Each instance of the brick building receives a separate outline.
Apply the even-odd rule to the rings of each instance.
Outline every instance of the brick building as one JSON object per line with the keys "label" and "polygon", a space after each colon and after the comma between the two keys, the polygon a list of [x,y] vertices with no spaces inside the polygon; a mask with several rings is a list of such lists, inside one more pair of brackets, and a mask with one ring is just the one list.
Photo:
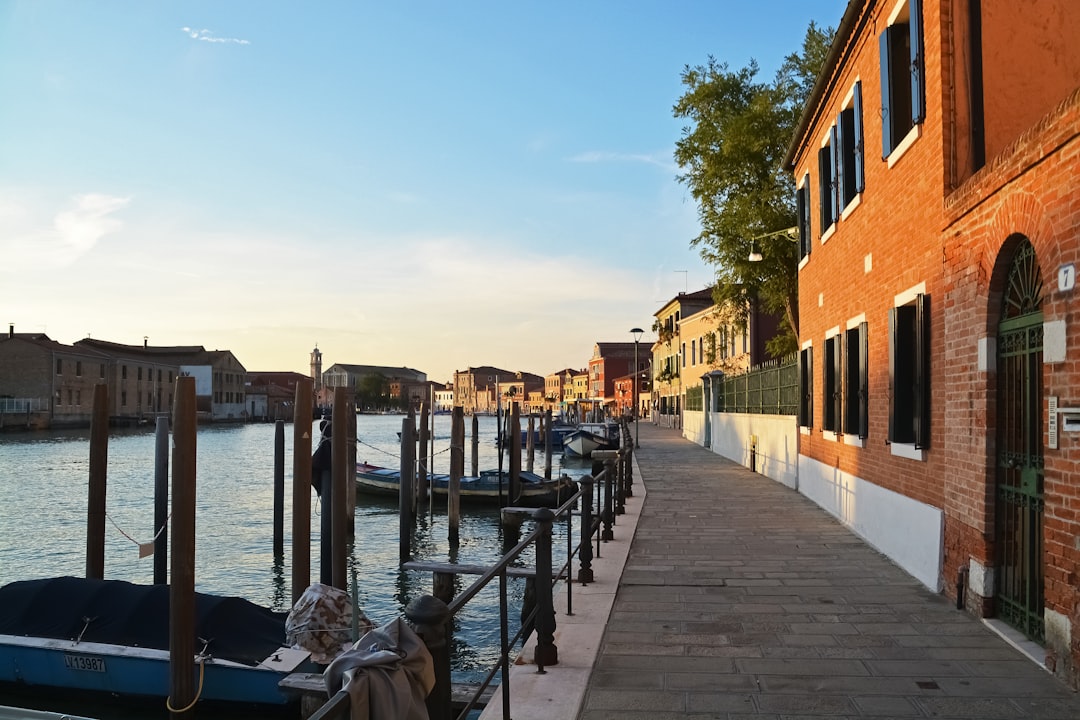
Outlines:
{"label": "brick building", "polygon": [[1068,0],[1034,0],[1021,6],[1002,0],[851,0],[786,160],[796,180],[800,233],[800,431],[799,488],[932,589],[942,591],[999,628],[1040,646],[1035,658],[1075,685],[1080,664],[1080,510],[1080,436],[1054,406],[1080,408],[1080,334],[1073,323],[1075,265],[1080,259],[1080,196],[1073,190],[1080,173],[1080,5]]}

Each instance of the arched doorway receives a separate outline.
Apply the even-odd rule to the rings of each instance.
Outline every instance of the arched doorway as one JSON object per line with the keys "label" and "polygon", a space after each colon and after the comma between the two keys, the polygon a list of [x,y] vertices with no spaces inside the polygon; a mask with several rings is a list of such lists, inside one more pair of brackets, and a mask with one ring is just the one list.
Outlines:
{"label": "arched doorway", "polygon": [[1016,248],[1004,288],[997,339],[996,531],[997,564],[995,602],[997,616],[1039,643],[1044,642],[1043,513],[1044,466],[1042,420],[1043,318],[1041,308],[1042,279],[1034,248],[1025,237]]}

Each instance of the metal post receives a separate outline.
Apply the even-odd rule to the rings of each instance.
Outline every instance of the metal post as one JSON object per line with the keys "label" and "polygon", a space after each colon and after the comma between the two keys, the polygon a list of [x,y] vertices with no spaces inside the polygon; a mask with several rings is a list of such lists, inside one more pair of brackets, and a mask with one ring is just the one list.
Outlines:
{"label": "metal post", "polygon": [[109,399],[108,386],[103,383],[95,386],[94,390],[91,426],[91,439],[89,451],[89,468],[86,537],[86,578],[104,579],[106,516],[107,464],[109,433]]}
{"label": "metal post", "polygon": [[625,514],[625,502],[624,498],[625,478],[625,466],[626,448],[621,448],[617,451],[618,455],[617,461],[613,461],[612,467],[616,469],[615,490],[615,504],[614,511],[616,515],[620,515]]}
{"label": "metal post", "polygon": [[154,512],[154,584],[167,584],[168,580],[168,534],[167,529],[169,510],[169,419],[160,415],[156,420],[155,433],[155,489]]}
{"label": "metal post", "polygon": [[594,473],[597,465],[602,461],[604,482],[603,487],[604,493],[602,518],[604,527],[600,539],[605,542],[613,539],[612,525],[614,524],[614,491],[615,475],[614,460],[617,455],[617,451],[594,451],[592,455],[594,462]]}
{"label": "metal post", "polygon": [[555,617],[552,594],[552,526],[555,515],[550,508],[540,508],[534,511],[533,517],[540,527],[535,549],[536,565],[535,583],[537,600],[535,627],[537,635],[537,642],[534,653],[534,659],[539,673],[543,673],[545,666],[558,665],[558,650],[554,643]]}
{"label": "metal post", "polygon": [[273,552],[275,558],[282,558],[284,554],[283,538],[285,481],[284,476],[285,437],[283,420],[275,421],[274,457],[273,512]]}
{"label": "metal post", "polygon": [[579,568],[577,578],[579,583],[586,584],[594,581],[594,576],[592,568],[592,546],[591,541],[594,523],[592,510],[593,498],[593,476],[586,475],[579,480],[581,488],[581,503],[582,509],[580,527]]}

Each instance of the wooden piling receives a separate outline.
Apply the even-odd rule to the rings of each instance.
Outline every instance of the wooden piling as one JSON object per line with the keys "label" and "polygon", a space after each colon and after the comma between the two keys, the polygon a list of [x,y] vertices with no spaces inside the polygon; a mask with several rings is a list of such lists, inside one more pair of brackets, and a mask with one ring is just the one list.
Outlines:
{"label": "wooden piling", "polygon": [[471,428],[472,432],[471,439],[471,464],[472,476],[479,477],[479,421],[477,416],[473,413]]}
{"label": "wooden piling", "polygon": [[335,391],[331,443],[331,482],[333,486],[331,503],[329,507],[324,507],[324,512],[330,512],[332,537],[331,550],[331,574],[333,587],[346,591],[348,586],[347,567],[347,528],[348,514],[347,510],[348,492],[347,484],[348,472],[347,463],[349,454],[347,438],[348,422],[348,402],[345,387],[336,387]]}
{"label": "wooden piling", "polygon": [[292,563],[292,604],[296,602],[310,584],[311,484],[312,466],[311,462],[312,446],[313,380],[308,377],[297,380],[294,409],[293,442]]}
{"label": "wooden piling", "polygon": [[463,410],[462,406],[456,406],[452,413],[450,474],[448,492],[448,539],[450,544],[456,547],[459,542],[461,478],[463,474],[464,464],[464,421]]}
{"label": "wooden piling", "polygon": [[545,412],[544,419],[545,464],[544,469],[544,475],[545,479],[550,480],[552,476],[553,444],[552,419],[552,411],[549,407]]}
{"label": "wooden piling", "polygon": [[418,507],[423,507],[424,502],[428,496],[428,476],[429,468],[428,464],[427,451],[431,436],[428,424],[429,416],[429,407],[426,401],[421,404],[419,434],[419,451],[417,467],[416,491],[413,497],[413,515],[417,515]]}
{"label": "wooden piling", "polygon": [[89,473],[87,519],[86,578],[104,579],[104,560],[105,540],[107,471],[109,407],[108,388],[106,384],[97,384],[94,390],[89,459]]}
{"label": "wooden piling", "polygon": [[526,470],[531,473],[534,468],[535,444],[534,434],[535,432],[535,417],[531,412],[528,417],[527,426],[526,451]]}
{"label": "wooden piling", "polygon": [[520,492],[520,475],[522,467],[521,459],[522,451],[520,440],[521,434],[520,407],[517,402],[511,402],[509,438],[510,462],[509,504],[517,503]]}
{"label": "wooden piling", "polygon": [[154,535],[154,584],[167,584],[168,535],[169,469],[169,422],[167,417],[160,416],[156,418],[155,431],[155,486],[153,531]]}
{"label": "wooden piling", "polygon": [[455,594],[454,584],[455,578],[454,574],[445,572],[433,572],[433,597],[437,598],[448,604],[452,601]]}
{"label": "wooden piling", "polygon": [[195,377],[181,376],[175,381],[173,418],[172,536],[169,619],[170,625],[170,691],[167,705],[172,717],[179,718],[195,697],[194,674],[195,634],[195,552],[196,452],[196,398]]}
{"label": "wooden piling", "polygon": [[347,500],[346,504],[347,512],[347,518],[346,525],[348,541],[353,542],[355,535],[356,483],[357,421],[355,403],[350,401],[347,405],[347,466],[346,476]]}
{"label": "wooden piling", "polygon": [[410,416],[402,419],[400,454],[399,511],[399,557],[401,562],[407,562],[411,557],[411,539],[413,526],[415,493],[413,489],[413,478],[416,448],[414,418]]}
{"label": "wooden piling", "polygon": [[284,465],[285,445],[284,420],[276,420],[275,425],[274,450],[273,504],[273,552],[275,558],[282,558],[284,553],[283,529],[284,523]]}

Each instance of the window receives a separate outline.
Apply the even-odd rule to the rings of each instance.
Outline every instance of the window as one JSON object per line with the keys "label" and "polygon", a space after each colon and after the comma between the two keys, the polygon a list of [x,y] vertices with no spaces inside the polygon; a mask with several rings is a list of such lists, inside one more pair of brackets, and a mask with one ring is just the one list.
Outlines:
{"label": "window", "polygon": [[801,350],[799,356],[799,395],[798,420],[800,427],[811,428],[813,423],[813,347],[808,345]]}
{"label": "window", "polygon": [[81,390],[76,390],[76,405],[80,406],[81,408]]}
{"label": "window", "polygon": [[890,387],[889,410],[889,439],[891,443],[911,444],[916,449],[926,448],[929,442],[930,419],[929,354],[930,326],[928,295],[919,293],[911,302],[892,308],[889,314],[889,357]]}
{"label": "window", "polygon": [[63,370],[62,369],[62,359],[57,359],[56,362],[56,374],[58,375],[62,375]]}
{"label": "window", "polygon": [[697,365],[697,349],[696,340],[692,339],[691,344],[691,365]]}
{"label": "window", "polygon": [[904,0],[896,8],[888,26],[879,38],[881,81],[882,123],[882,158],[888,158],[913,128],[925,119],[925,84],[923,63],[922,12],[922,0]]}
{"label": "window", "polygon": [[140,367],[137,370],[137,379],[138,381],[142,381],[143,377],[143,369],[144,368]]}
{"label": "window", "polygon": [[105,374],[106,366],[104,363],[101,363],[99,373],[100,371],[100,378],[103,379],[105,378]]}
{"label": "window", "polygon": [[127,404],[127,392],[122,390],[121,395],[121,406],[126,408]]}
{"label": "window", "polygon": [[844,337],[843,414],[843,432],[848,435],[855,435],[862,440],[868,436],[868,363],[867,323],[863,321],[846,330]]}
{"label": "window", "polygon": [[127,369],[126,365],[122,365],[121,368],[121,378],[123,379],[127,379]]}
{"label": "window", "polygon": [[81,377],[82,375],[82,365],[81,361],[76,361],[76,373],[75,373],[77,377]]}
{"label": "window", "polygon": [[857,81],[853,86],[852,94],[837,118],[837,151],[835,155],[837,162],[837,193],[841,210],[847,207],[864,189],[861,81]]}
{"label": "window", "polygon": [[806,173],[797,190],[796,199],[800,253],[800,260],[810,254],[812,247],[810,213],[811,204],[810,199],[810,175]]}
{"label": "window", "polygon": [[841,395],[840,389],[841,367],[840,336],[838,331],[833,336],[825,338],[824,351],[823,374],[823,413],[822,426],[823,430],[835,433],[840,431]]}
{"label": "window", "polygon": [[835,222],[838,216],[836,202],[836,166],[834,153],[836,146],[836,127],[830,128],[829,140],[818,151],[820,219],[820,231],[823,236]]}

